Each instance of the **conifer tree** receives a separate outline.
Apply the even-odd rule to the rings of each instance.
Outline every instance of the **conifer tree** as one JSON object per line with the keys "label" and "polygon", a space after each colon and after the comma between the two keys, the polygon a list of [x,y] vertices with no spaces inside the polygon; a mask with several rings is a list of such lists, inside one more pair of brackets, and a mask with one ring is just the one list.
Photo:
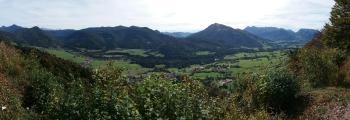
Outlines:
{"label": "conifer tree", "polygon": [[330,21],[330,23],[326,25],[323,32],[323,36],[322,40],[324,44],[325,45],[332,48],[339,48],[348,52],[349,54],[350,50],[350,0],[335,0],[336,3],[332,9]]}

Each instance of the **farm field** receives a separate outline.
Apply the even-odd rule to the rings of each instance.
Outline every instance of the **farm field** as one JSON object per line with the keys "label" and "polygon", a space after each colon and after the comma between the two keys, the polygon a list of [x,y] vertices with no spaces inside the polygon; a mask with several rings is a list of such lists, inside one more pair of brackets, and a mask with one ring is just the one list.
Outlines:
{"label": "farm field", "polygon": [[108,54],[110,55],[124,53],[122,54],[127,54],[133,56],[137,56],[146,57],[151,56],[160,57],[164,57],[164,55],[158,52],[151,51],[142,49],[124,49],[118,48],[120,49],[110,50],[103,53],[104,54]]}
{"label": "farm field", "polygon": [[194,53],[198,56],[203,56],[215,54],[215,52],[205,51],[201,51]]}
{"label": "farm field", "polygon": [[[204,65],[194,65],[188,68],[182,69],[177,71],[182,71],[182,73],[190,72],[192,76],[193,77],[197,79],[203,79],[210,78],[214,79],[227,78],[233,77],[239,74],[246,73],[255,72],[259,71],[260,68],[264,68],[275,64],[281,63],[282,61],[286,59],[286,53],[283,51],[274,51],[272,52],[266,52],[244,53],[239,53],[231,55],[227,55],[223,60],[219,60],[213,63]],[[172,69],[173,72],[176,69]]]}
{"label": "farm field", "polygon": [[60,58],[71,61],[81,64],[87,61],[88,59],[90,64],[89,65],[93,68],[98,68],[105,65],[110,62],[113,62],[113,66],[118,67],[125,69],[125,72],[132,72],[136,74],[142,74],[152,69],[144,68],[137,64],[133,64],[129,62],[131,61],[121,60],[111,60],[113,61],[105,60],[101,60],[90,58],[80,55],[77,53],[73,53],[66,51],[62,49],[43,49],[43,50]]}
{"label": "farm field", "polygon": [[83,56],[76,54],[70,53],[62,49],[54,49],[51,48],[47,49],[42,49],[45,51],[56,56],[57,57],[67,60],[74,61],[72,62],[80,63],[84,62],[85,58]]}

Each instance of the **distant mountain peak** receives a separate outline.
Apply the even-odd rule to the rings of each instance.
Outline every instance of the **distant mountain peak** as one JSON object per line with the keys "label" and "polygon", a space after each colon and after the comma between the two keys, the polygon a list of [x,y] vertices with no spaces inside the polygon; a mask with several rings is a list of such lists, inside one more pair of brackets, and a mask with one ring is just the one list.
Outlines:
{"label": "distant mountain peak", "polygon": [[234,30],[232,27],[217,23],[213,23],[215,24],[211,24],[208,28],[207,26],[206,30],[223,31]]}
{"label": "distant mountain peak", "polygon": [[24,28],[15,24],[12,25],[8,27],[11,28]]}
{"label": "distant mountain peak", "polygon": [[239,29],[235,29],[231,27],[222,24],[216,23],[214,23],[208,27],[204,30],[194,34],[190,35],[188,38],[193,40],[210,42],[211,44],[215,44],[220,45],[227,48],[239,48],[243,47],[254,48],[260,48],[264,45],[261,43],[265,40],[247,32]]}
{"label": "distant mountain peak", "polygon": [[24,28],[15,24],[12,25],[7,27],[6,26],[0,27],[0,31],[10,32],[14,32],[18,30],[22,29]]}

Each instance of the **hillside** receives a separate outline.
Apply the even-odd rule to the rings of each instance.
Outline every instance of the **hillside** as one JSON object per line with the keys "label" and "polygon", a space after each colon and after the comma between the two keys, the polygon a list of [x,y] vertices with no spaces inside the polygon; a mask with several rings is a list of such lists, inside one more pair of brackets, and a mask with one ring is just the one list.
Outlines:
{"label": "hillside", "polygon": [[251,48],[260,48],[264,47],[263,42],[267,40],[265,40],[247,32],[238,29],[234,29],[228,26],[216,23],[211,25],[202,31],[193,34],[188,37],[187,38],[193,41],[200,42],[205,41],[214,44],[219,46],[217,47],[232,48],[240,48],[244,47]]}
{"label": "hillside", "polygon": [[12,32],[12,33],[16,31],[25,28],[17,25],[12,25],[10,26],[6,27],[8,26],[4,26],[0,27],[0,31],[8,32]]}
{"label": "hillside", "polygon": [[17,43],[20,44],[31,46],[44,47],[58,47],[62,45],[62,43],[58,41],[53,37],[47,34],[42,30],[38,27],[28,28],[19,27],[21,26],[11,25],[13,26],[6,27],[2,27],[1,26],[0,31],[2,31],[2,35],[8,37],[6,38],[11,38],[12,41]]}
{"label": "hillside", "polygon": [[305,43],[309,41],[313,38],[315,34],[319,32],[319,31],[311,29],[301,29],[297,32],[295,32],[291,30],[281,28],[271,27],[256,27],[252,26],[254,27],[246,27],[244,30],[260,37],[277,42],[296,42]]}
{"label": "hillside", "polygon": [[[148,28],[142,27],[138,27],[134,26],[130,27],[119,26],[117,27],[94,28],[89,28],[78,31],[72,34],[66,38],[67,45],[79,48],[84,48],[107,49],[121,48],[148,49],[156,49],[165,44],[169,42],[174,41],[175,38],[161,34],[160,32],[152,30]],[[90,41],[85,39],[90,38]]]}

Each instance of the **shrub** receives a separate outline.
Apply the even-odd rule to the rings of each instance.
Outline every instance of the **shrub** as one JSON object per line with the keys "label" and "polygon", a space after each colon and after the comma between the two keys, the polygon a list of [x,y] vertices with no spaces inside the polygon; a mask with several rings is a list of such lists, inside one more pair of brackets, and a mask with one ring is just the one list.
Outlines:
{"label": "shrub", "polygon": [[273,113],[286,112],[293,109],[293,105],[291,101],[295,100],[298,92],[299,94],[299,84],[295,78],[283,68],[271,68],[274,70],[267,70],[266,72],[262,72],[257,74],[249,75],[244,75],[238,76],[236,80],[232,82],[229,88],[233,95],[234,100],[237,107],[249,116],[250,115],[260,111],[265,110]]}
{"label": "shrub", "polygon": [[163,77],[157,76],[152,76],[137,84],[134,96],[134,101],[137,103],[139,111],[143,118],[144,119],[202,119],[206,117],[209,113],[206,106],[207,100],[207,96],[205,90],[200,86],[202,86],[199,82],[189,81],[178,83],[176,81],[168,80]]}
{"label": "shrub", "polygon": [[32,107],[33,108],[39,113],[43,115],[45,115],[52,116],[56,114],[57,110],[58,109],[56,109],[59,104],[61,99],[65,93],[64,94],[64,89],[63,85],[59,83],[60,79],[56,77],[52,74],[42,69],[38,68],[34,68],[32,69],[31,78],[32,84],[31,88],[26,90],[32,90],[26,92],[30,93],[27,98],[31,98],[33,99],[32,106],[29,105],[28,107]]}
{"label": "shrub", "polygon": [[53,119],[118,119],[122,120],[135,119],[135,120],[140,119],[140,116],[135,106],[136,106],[130,97],[126,86],[128,86],[124,79],[120,78],[122,70],[111,66],[107,66],[96,70],[93,74],[93,82],[85,82],[79,79],[74,80],[70,83],[66,84],[67,87],[65,97],[64,95],[59,105],[57,106],[59,109],[57,116],[52,116]]}
{"label": "shrub", "polygon": [[257,94],[258,103],[259,103],[267,110],[274,112],[288,112],[292,110],[293,108],[293,101],[296,101],[296,96],[299,92],[299,84],[293,75],[287,72],[286,70],[282,69],[276,69],[273,71],[269,71],[268,73],[260,75],[259,77],[260,77],[257,83],[257,90],[258,96]]}
{"label": "shrub", "polygon": [[251,75],[245,74],[244,74],[237,76],[237,79],[232,82],[229,86],[229,91],[231,91],[233,95],[234,104],[236,104],[238,108],[240,108],[243,112],[244,113],[254,113],[259,107],[258,103],[257,102],[257,86],[256,84],[258,79],[258,75],[256,74]]}
{"label": "shrub", "polygon": [[342,85],[344,79],[339,76],[339,68],[344,60],[345,58],[345,52],[337,49],[325,48],[306,48],[300,50],[297,56],[298,62],[292,64],[297,64],[300,70],[296,73],[302,81],[303,80],[307,80],[313,88],[314,87],[336,86],[338,86]]}
{"label": "shrub", "polygon": [[89,103],[87,107],[89,111],[88,119],[110,119],[127,120],[132,119],[134,120],[141,119],[139,112],[137,110],[136,105],[129,95],[128,87],[129,85],[127,81],[121,77],[122,70],[118,68],[112,67],[111,62],[107,67],[96,70],[93,77],[95,81],[92,87],[92,95],[88,102]]}

